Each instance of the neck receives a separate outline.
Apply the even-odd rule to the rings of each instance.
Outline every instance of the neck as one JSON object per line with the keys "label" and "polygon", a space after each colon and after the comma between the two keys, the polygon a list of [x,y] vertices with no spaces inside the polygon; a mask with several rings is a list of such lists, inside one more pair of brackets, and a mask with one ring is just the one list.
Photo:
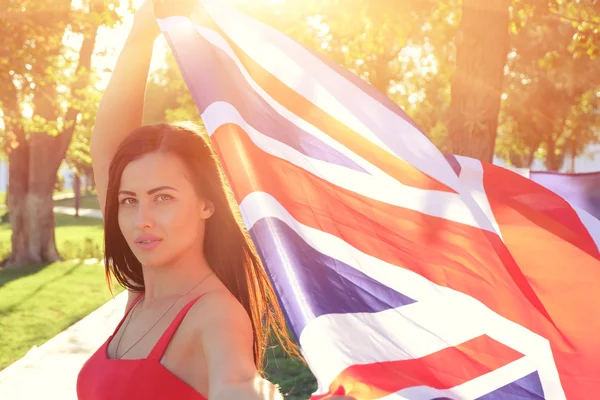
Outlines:
{"label": "neck", "polygon": [[175,298],[192,289],[208,276],[212,271],[203,254],[185,254],[163,266],[143,266],[143,270],[145,290],[145,305],[150,305],[155,302],[159,302],[163,300]]}

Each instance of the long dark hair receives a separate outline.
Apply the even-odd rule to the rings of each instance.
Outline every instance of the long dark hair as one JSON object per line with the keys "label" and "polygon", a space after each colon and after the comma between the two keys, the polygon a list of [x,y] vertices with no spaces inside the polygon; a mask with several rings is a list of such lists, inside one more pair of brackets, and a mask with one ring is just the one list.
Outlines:
{"label": "long dark hair", "polygon": [[258,369],[262,371],[263,358],[270,334],[274,335],[288,354],[299,356],[296,347],[289,337],[281,310],[269,279],[242,219],[240,211],[217,155],[212,147],[209,136],[195,125],[184,123],[172,124],[163,123],[140,127],[129,134],[120,145],[110,165],[104,220],[105,236],[105,265],[107,282],[111,287],[111,274],[124,287],[133,291],[144,291],[143,273],[141,265],[127,244],[118,224],[118,192],[123,171],[128,164],[146,154],[156,152],[170,153],[179,156],[191,173],[194,186],[199,194],[209,199],[216,206],[213,215],[207,220],[204,242],[204,254],[215,274],[244,307],[251,320],[254,336],[254,360]]}

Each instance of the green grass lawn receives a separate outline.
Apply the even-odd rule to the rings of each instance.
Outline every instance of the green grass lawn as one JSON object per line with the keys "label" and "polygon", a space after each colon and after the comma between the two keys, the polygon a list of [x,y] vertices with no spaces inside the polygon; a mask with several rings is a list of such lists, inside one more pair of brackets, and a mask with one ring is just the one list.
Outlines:
{"label": "green grass lawn", "polygon": [[[34,344],[39,346],[94,310],[110,299],[110,295],[104,279],[104,270],[101,264],[86,265],[75,261],[64,261],[45,266],[29,266],[19,269],[0,271],[0,350],[0,370],[23,356]],[[58,250],[65,259],[77,259],[102,258],[103,222],[99,219],[62,215],[56,214],[55,219],[56,226],[55,233]],[[10,224],[0,224],[0,259],[5,258],[10,252],[11,235]]]}
{"label": "green grass lawn", "polygon": [[[99,205],[98,200],[96,195],[88,195],[86,196],[81,196],[80,203],[80,208],[87,209],[99,209]],[[74,198],[67,198],[55,201],[55,206],[71,207],[75,206],[74,202]]]}
{"label": "green grass lawn", "polygon": [[[58,250],[62,257],[66,259],[81,258],[79,259],[98,258],[102,257],[103,241],[103,233],[102,220],[94,218],[84,217],[75,218],[74,216],[55,214],[55,236]],[[10,253],[11,243],[11,229],[8,223],[0,224],[0,259],[4,259]]]}
{"label": "green grass lawn", "polygon": [[[0,349],[0,370],[21,358],[35,345],[39,346],[84,317],[111,299],[104,277],[104,267],[100,264],[87,265],[76,261],[64,261],[45,266],[30,266],[19,269],[0,271]],[[115,296],[122,288],[115,288]]]}

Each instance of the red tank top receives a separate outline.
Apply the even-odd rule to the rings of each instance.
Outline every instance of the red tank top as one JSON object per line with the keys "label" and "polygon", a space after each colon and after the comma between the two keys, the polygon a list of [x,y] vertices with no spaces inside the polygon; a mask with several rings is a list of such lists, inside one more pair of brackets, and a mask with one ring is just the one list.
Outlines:
{"label": "red tank top", "polygon": [[188,311],[202,295],[194,299],[183,307],[157,342],[147,358],[131,360],[127,359],[109,359],[108,354],[108,345],[133,307],[144,295],[140,295],[133,303],[113,333],[107,340],[86,362],[79,373],[77,383],[77,394],[79,400],[126,400],[142,399],[146,400],[161,399],[196,400],[207,400],[202,395],[166,368],[160,362],[172,337]]}

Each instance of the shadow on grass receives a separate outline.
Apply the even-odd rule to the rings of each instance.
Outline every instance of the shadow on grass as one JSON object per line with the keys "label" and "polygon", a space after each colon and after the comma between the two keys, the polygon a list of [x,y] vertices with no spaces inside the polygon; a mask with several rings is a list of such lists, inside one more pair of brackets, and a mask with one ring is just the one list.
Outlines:
{"label": "shadow on grass", "polygon": [[[0,308],[0,317],[8,315],[15,311],[20,306],[32,299],[42,290],[53,283],[66,277],[72,274],[82,263],[75,263],[72,267],[60,275],[46,281],[41,284],[31,292],[23,295],[21,299],[8,306]],[[10,282],[39,272],[50,264],[44,265],[36,265],[28,266],[17,269],[12,269],[1,271],[0,276],[0,287]]]}
{"label": "shadow on grass", "polygon": [[18,268],[0,269],[0,288],[10,282],[18,279],[33,275],[41,271],[45,268],[51,264],[34,264]]}

